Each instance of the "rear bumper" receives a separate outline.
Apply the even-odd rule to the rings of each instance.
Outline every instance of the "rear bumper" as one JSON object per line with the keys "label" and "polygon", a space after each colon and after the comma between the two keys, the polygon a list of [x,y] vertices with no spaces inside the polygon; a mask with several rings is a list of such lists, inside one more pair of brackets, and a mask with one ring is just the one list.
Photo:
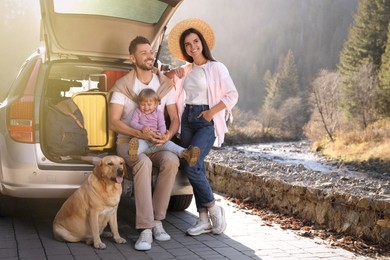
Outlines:
{"label": "rear bumper", "polygon": [[1,183],[1,194],[6,195],[11,197],[28,198],[66,198],[70,196],[73,192],[79,188],[79,185],[65,185],[61,186],[43,185],[28,185],[20,186],[22,185],[9,184]]}
{"label": "rear bumper", "polygon": [[91,171],[87,171],[51,170],[41,170],[33,165],[28,166],[26,165],[22,168],[6,168],[2,167],[2,171],[0,177],[0,194],[7,195],[12,197],[27,198],[66,198],[72,194],[87,178],[91,173]]}
{"label": "rear bumper", "polygon": [[7,145],[5,145],[4,139],[0,137],[0,194],[7,195],[12,197],[27,198],[66,198],[76,190],[85,180],[92,171],[93,166],[87,165],[61,165],[53,163],[48,160],[43,156],[38,156],[47,164],[46,168],[39,167],[37,163],[39,144],[23,144],[12,142],[12,140],[7,140]]}

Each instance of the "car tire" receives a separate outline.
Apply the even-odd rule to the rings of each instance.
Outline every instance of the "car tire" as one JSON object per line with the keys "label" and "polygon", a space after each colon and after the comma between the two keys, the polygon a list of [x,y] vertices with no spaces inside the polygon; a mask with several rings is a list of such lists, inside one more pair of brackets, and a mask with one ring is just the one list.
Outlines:
{"label": "car tire", "polygon": [[193,196],[192,194],[188,195],[177,195],[171,196],[170,202],[169,203],[168,210],[173,211],[183,211],[189,207],[191,203]]}

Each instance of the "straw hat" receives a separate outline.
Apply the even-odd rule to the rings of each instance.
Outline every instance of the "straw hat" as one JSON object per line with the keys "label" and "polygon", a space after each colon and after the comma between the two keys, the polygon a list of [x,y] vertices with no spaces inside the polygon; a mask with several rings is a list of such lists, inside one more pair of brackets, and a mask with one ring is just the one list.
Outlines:
{"label": "straw hat", "polygon": [[168,46],[169,50],[174,57],[181,60],[185,60],[182,54],[180,47],[180,42],[179,42],[181,34],[186,30],[190,28],[193,28],[199,31],[203,36],[210,50],[214,47],[215,39],[213,31],[209,25],[205,22],[199,19],[195,18],[192,18],[181,21],[174,26],[169,34],[168,41]]}

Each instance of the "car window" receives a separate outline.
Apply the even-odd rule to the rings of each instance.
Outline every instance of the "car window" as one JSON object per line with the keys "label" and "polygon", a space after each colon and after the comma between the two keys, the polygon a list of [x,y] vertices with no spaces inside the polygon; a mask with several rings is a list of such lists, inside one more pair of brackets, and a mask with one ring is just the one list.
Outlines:
{"label": "car window", "polygon": [[[32,58],[25,61],[25,62],[22,66],[12,86],[9,91],[8,98],[15,97],[17,97],[21,95],[25,92],[25,89],[27,86],[28,81],[32,75],[32,70],[33,72],[34,68],[39,61],[40,64],[41,60],[39,56],[36,56]],[[32,89],[36,88],[34,87],[36,86],[31,86]]]}
{"label": "car window", "polygon": [[46,96],[49,98],[58,98],[71,97],[77,93],[94,90],[107,91],[107,82],[110,81],[110,74],[106,72],[108,71],[127,72],[129,68],[115,68],[97,65],[94,65],[82,63],[77,63],[53,62],[51,66],[47,85]]}
{"label": "car window", "polygon": [[99,15],[133,20],[151,24],[158,22],[164,11],[169,5],[158,0],[135,0],[131,1],[125,0],[110,0],[110,5],[107,5],[107,0],[54,0],[54,10],[56,13],[69,14],[78,14]]}
{"label": "car window", "polygon": [[55,63],[51,66],[50,71],[48,85],[48,96],[53,97],[70,97],[76,93],[98,88],[99,78],[95,77],[90,77],[90,74],[96,74],[102,70],[100,67],[94,67],[80,64],[76,64],[70,63],[71,64],[61,63],[57,64]]}

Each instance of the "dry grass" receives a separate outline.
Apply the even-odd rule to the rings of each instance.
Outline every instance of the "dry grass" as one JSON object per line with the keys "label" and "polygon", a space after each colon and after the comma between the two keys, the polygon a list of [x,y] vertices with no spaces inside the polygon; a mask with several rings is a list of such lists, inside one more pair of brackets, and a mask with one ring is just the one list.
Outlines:
{"label": "dry grass", "polygon": [[255,120],[251,120],[245,124],[241,125],[235,124],[229,126],[229,131],[225,137],[225,144],[228,145],[253,144],[258,143],[276,141],[285,141],[293,139],[286,133],[284,133],[277,129],[271,128],[264,128],[261,123]]}
{"label": "dry grass", "polygon": [[264,134],[261,128],[247,127],[230,126],[228,134],[225,137],[225,144],[230,145],[245,144],[254,143],[258,143],[262,141],[264,136]]}
{"label": "dry grass", "polygon": [[390,162],[390,119],[385,119],[374,123],[362,131],[356,130],[348,133],[338,132],[336,136],[335,142],[324,141],[320,144],[316,144],[321,147],[322,153],[328,157],[335,159],[340,159],[346,162],[361,162],[373,160],[378,160]]}

